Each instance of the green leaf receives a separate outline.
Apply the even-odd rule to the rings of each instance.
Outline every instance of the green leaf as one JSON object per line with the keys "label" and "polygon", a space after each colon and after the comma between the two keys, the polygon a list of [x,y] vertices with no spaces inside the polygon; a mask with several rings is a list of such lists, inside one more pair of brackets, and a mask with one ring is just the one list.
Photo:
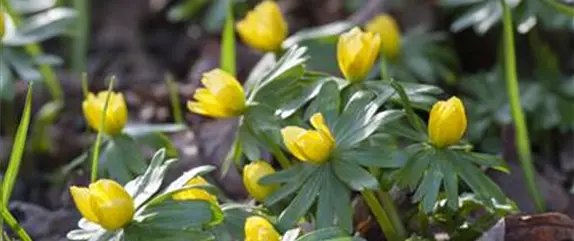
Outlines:
{"label": "green leaf", "polygon": [[510,169],[507,163],[501,158],[487,154],[486,154],[474,152],[463,155],[467,159],[479,165],[481,165],[488,168],[492,168],[499,171],[506,173],[510,173]]}
{"label": "green leaf", "polygon": [[345,21],[339,21],[316,27],[308,28],[301,30],[293,34],[287,39],[283,42],[282,46],[285,48],[288,48],[297,44],[303,41],[308,40],[322,38],[331,36],[338,35],[353,27],[352,23]]}
{"label": "green leaf", "polygon": [[341,154],[333,154],[338,158],[345,161],[355,163],[363,166],[370,167],[393,168],[399,168],[404,166],[407,162],[409,156],[404,152],[400,150],[392,148],[386,147],[382,147],[378,146],[376,147],[361,147],[349,150],[341,151]]}
{"label": "green leaf", "polygon": [[446,192],[447,198],[447,204],[450,209],[455,210],[457,209],[459,201],[458,196],[459,196],[458,191],[458,175],[451,163],[447,160],[442,157],[439,161],[440,168],[444,178],[443,185]]}
{"label": "green leaf", "polygon": [[[14,79],[11,71],[9,68],[7,61],[0,61],[0,100],[2,100],[11,101],[14,97],[14,89],[13,83]],[[0,47],[0,49],[3,53],[0,54],[0,58],[6,59],[6,57],[2,55],[5,52],[3,47]]]}
{"label": "green leaf", "polygon": [[133,137],[137,136],[146,135],[152,133],[158,133],[156,132],[165,133],[174,133],[183,131],[187,130],[187,126],[183,124],[129,124],[123,129],[123,133]]}
{"label": "green leaf", "polygon": [[135,206],[138,207],[145,202],[158,191],[161,185],[166,171],[170,164],[176,161],[174,160],[169,160],[162,164],[165,158],[165,149],[162,149],[156,152],[144,174],[127,183],[125,186],[126,191],[134,198]]}
{"label": "green leaf", "polygon": [[251,70],[244,84],[245,92],[249,97],[255,87],[258,86],[268,72],[275,67],[276,61],[275,55],[272,53],[266,53],[255,65]]}
{"label": "green leaf", "polygon": [[158,228],[152,229],[148,227],[140,225],[136,223],[129,226],[124,229],[124,241],[145,241],[149,240],[160,241],[187,241],[191,240],[198,241],[207,241],[214,240],[214,236],[210,233],[206,231],[198,230],[185,230],[163,229]]}
{"label": "green leaf", "polygon": [[432,161],[433,154],[429,150],[416,153],[408,160],[406,165],[401,169],[397,175],[399,179],[398,184],[402,186],[407,186],[413,189],[416,187],[424,172]]}
{"label": "green leaf", "polygon": [[500,188],[488,177],[479,169],[469,162],[461,161],[460,155],[465,155],[458,152],[450,152],[453,154],[450,160],[453,165],[460,176],[463,180],[478,196],[488,200],[492,198],[496,199],[500,203],[506,203],[506,197]]}
{"label": "green leaf", "polygon": [[178,152],[176,148],[171,141],[165,134],[158,132],[150,132],[152,133],[132,136],[135,142],[139,144],[144,145],[150,147],[155,150],[164,149],[166,150],[166,157],[178,157]]}
{"label": "green leaf", "polygon": [[20,0],[16,1],[10,1],[12,7],[15,12],[22,14],[28,14],[46,10],[53,7],[57,2],[56,0]]}
{"label": "green leaf", "polygon": [[77,13],[73,9],[69,8],[58,7],[34,15],[24,20],[20,27],[18,28],[16,33],[8,38],[4,39],[3,43],[7,45],[18,46],[39,42],[43,41],[62,34],[66,32],[77,17]]}
{"label": "green leaf", "polygon": [[[296,179],[287,183],[283,185],[278,189],[270,194],[269,196],[265,198],[264,203],[267,207],[271,206],[284,199],[288,196],[298,191],[308,179],[312,179],[313,178],[309,178],[309,175],[305,175],[300,178],[301,179]],[[314,174],[317,172],[315,171],[309,174]],[[261,180],[260,183],[262,183]]]}
{"label": "green leaf", "polygon": [[161,193],[166,193],[175,190],[184,186],[191,179],[198,176],[202,176],[216,169],[214,166],[206,165],[202,166],[196,167],[184,173],[179,177],[168,185],[168,187]]}
{"label": "green leaf", "polygon": [[316,98],[310,104],[305,113],[305,119],[310,119],[313,114],[318,113],[322,113],[325,119],[328,126],[333,126],[335,119],[338,115],[340,108],[341,101],[340,96],[338,85],[333,81],[327,81],[321,88]]}
{"label": "green leaf", "polygon": [[305,215],[311,206],[315,201],[320,188],[320,186],[324,179],[325,175],[323,169],[319,169],[319,171],[314,172],[312,176],[306,180],[304,184],[299,191],[297,195],[287,207],[283,211],[280,215],[278,219],[279,226],[285,229],[291,228],[301,217]]}
{"label": "green leaf", "polygon": [[4,58],[9,61],[7,61],[13,68],[20,78],[25,79],[29,81],[36,81],[41,80],[42,76],[38,69],[34,65],[32,62],[32,59],[24,50],[15,48],[3,48],[2,58]]}
{"label": "green leaf", "polygon": [[[316,228],[319,229],[327,228],[333,226],[333,222],[335,219],[335,209],[330,199],[331,197],[330,193],[334,191],[331,185],[337,184],[335,183],[331,183],[331,178],[326,178],[322,183],[320,188],[317,202],[316,215]],[[327,167],[329,170],[324,174],[330,177],[331,173],[331,169],[328,165]]]}
{"label": "green leaf", "polygon": [[[325,79],[318,79],[313,81],[307,86],[302,86],[303,90],[300,96],[290,101],[277,110],[278,116],[282,119],[288,118],[294,114],[303,106],[312,99],[317,96],[323,85],[327,81],[326,77]],[[302,81],[302,79],[299,80]]]}
{"label": "green leaf", "polygon": [[[313,172],[317,167],[313,165],[306,165],[302,163],[299,163],[289,168],[282,170],[273,174],[262,177],[259,181],[260,184],[263,185],[277,184],[294,181],[304,176],[307,176]],[[308,174],[302,174],[304,173],[310,173]]]}
{"label": "green leaf", "polygon": [[243,120],[238,128],[237,137],[241,146],[241,149],[243,153],[248,159],[252,161],[261,159],[261,152],[259,146],[258,140],[256,139],[248,126],[249,124]]}
{"label": "green leaf", "polygon": [[289,231],[285,232],[281,239],[281,241],[296,241],[297,239],[297,238],[301,232],[301,229],[299,228],[294,228],[296,229],[287,230]]}
{"label": "green leaf", "polygon": [[348,185],[352,189],[356,191],[361,191],[367,189],[376,190],[379,186],[378,181],[367,171],[358,165],[356,164],[347,162],[342,160],[330,160],[333,162],[332,166],[335,173],[340,180]]}
{"label": "green leaf", "polygon": [[337,218],[337,225],[348,233],[352,233],[353,229],[353,208],[351,202],[351,190],[342,182],[338,179],[334,173],[330,172],[328,173],[329,179],[328,181],[332,190],[333,191],[329,192],[331,204],[334,210],[335,214]]}
{"label": "green leaf", "polygon": [[199,229],[207,225],[213,225],[214,220],[223,220],[223,214],[220,209],[206,201],[192,200],[186,200],[182,201],[174,200],[166,200],[154,205],[149,205],[138,215],[134,219],[138,226],[146,229],[155,230],[170,230]]}
{"label": "green leaf", "polygon": [[25,151],[26,139],[30,122],[31,111],[32,101],[32,88],[34,84],[30,83],[28,89],[26,97],[26,101],[24,107],[21,119],[14,138],[13,145],[7,168],[2,181],[1,202],[2,208],[6,208],[11,196],[16,179],[19,171],[22,158],[24,151]]}
{"label": "green leaf", "polygon": [[348,142],[349,136],[353,134],[353,131],[360,127],[363,124],[368,106],[371,100],[374,96],[371,92],[359,91],[354,93],[348,102],[341,114],[332,128],[333,134],[336,138],[337,146],[341,148],[345,148],[349,146],[344,144],[343,141]]}
{"label": "green leaf", "polygon": [[111,153],[107,152],[110,156],[106,157],[116,161],[120,160],[124,162],[131,172],[137,174],[135,175],[143,174],[146,168],[146,164],[143,156],[136,142],[129,136],[120,134],[112,138],[108,144],[108,148],[111,144],[115,151]]}
{"label": "green leaf", "polygon": [[361,122],[355,124],[359,127],[350,132],[347,138],[340,137],[340,143],[345,146],[354,146],[367,138],[372,134],[379,128],[391,122],[398,120],[404,116],[404,112],[399,110],[387,110],[377,114],[373,117],[368,119],[366,117],[361,124]]}
{"label": "green leaf", "polygon": [[184,1],[176,3],[175,5],[168,10],[167,15],[168,20],[174,22],[178,22],[190,19],[202,9],[206,4],[210,2],[209,0],[196,0],[192,1]]}
{"label": "green leaf", "polygon": [[435,202],[436,202],[442,181],[443,177],[443,174],[440,169],[439,165],[433,163],[430,168],[424,172],[424,176],[414,195],[413,200],[416,202],[422,200],[422,207],[424,212],[428,213],[433,210]]}
{"label": "green leaf", "polygon": [[234,76],[236,75],[236,61],[235,38],[234,24],[233,7],[233,0],[226,0],[226,10],[227,10],[224,27],[222,35],[221,54],[220,58],[221,62],[221,69],[225,71]]}
{"label": "green leaf", "polygon": [[339,228],[333,227],[330,228],[320,229],[304,235],[298,239],[296,240],[299,241],[323,241],[329,239],[343,237],[347,237],[350,235],[349,234]]}
{"label": "green leaf", "polygon": [[[261,76],[259,80],[253,81],[253,89],[248,95],[248,100],[253,100],[257,101],[261,103],[266,103],[259,100],[266,100],[258,96],[259,95],[270,94],[260,90],[267,85],[275,81],[285,79],[296,79],[302,75],[303,75],[304,71],[303,65],[307,59],[306,54],[307,49],[304,47],[299,47],[295,46],[287,50],[287,51],[277,63],[263,75]],[[276,98],[279,95],[272,95]],[[272,90],[277,92],[277,89]]]}

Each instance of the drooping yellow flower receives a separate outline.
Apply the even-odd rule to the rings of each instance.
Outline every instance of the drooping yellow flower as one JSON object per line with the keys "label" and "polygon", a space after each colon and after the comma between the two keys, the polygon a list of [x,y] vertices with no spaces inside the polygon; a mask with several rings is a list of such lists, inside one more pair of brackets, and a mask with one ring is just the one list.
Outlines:
{"label": "drooping yellow flower", "polygon": [[275,173],[275,169],[268,163],[264,161],[254,161],[244,167],[243,176],[243,183],[250,195],[254,197],[254,199],[258,201],[262,201],[277,188],[277,185],[262,185],[258,183],[261,178],[268,175]]}
{"label": "drooping yellow flower", "polygon": [[385,14],[381,14],[372,19],[365,27],[366,31],[379,34],[381,42],[381,47],[386,59],[393,60],[397,56],[400,50],[400,45],[401,33],[397,23],[393,17]]}
{"label": "drooping yellow flower", "polygon": [[338,40],[337,49],[337,58],[339,67],[345,78],[350,81],[361,81],[368,73],[370,71],[379,52],[380,38],[377,33],[366,32],[362,32],[357,26],[350,31],[341,35]]}
{"label": "drooping yellow flower", "polygon": [[257,5],[253,10],[247,13],[246,17],[237,23],[236,27],[239,34],[244,43],[253,48],[256,49],[267,52],[271,52],[280,49],[281,44],[288,34],[288,29],[287,24],[283,17],[279,7],[275,2],[267,0]]}
{"label": "drooping yellow flower", "polygon": [[317,130],[306,130],[302,128],[294,126],[288,126],[282,129],[281,132],[283,140],[287,148],[294,156],[302,161],[306,161],[315,164],[320,164],[326,161],[329,157],[331,152],[335,146],[335,140],[328,127],[325,123],[324,116],[320,113],[315,113],[311,118],[311,124]]}
{"label": "drooping yellow flower", "polygon": [[105,115],[105,122],[103,132],[110,135],[115,135],[121,132],[127,121],[127,107],[123,95],[119,93],[103,91],[95,95],[93,93],[89,93],[87,97],[82,104],[84,116],[86,119],[89,126],[97,131],[101,128],[101,120],[102,114],[108,93],[110,94],[109,103]]}
{"label": "drooping yellow flower", "polygon": [[112,180],[103,179],[91,184],[87,187],[89,188],[72,186],[70,190],[73,200],[83,217],[90,221],[98,224],[107,230],[116,230],[125,226],[132,220],[134,213],[134,200],[119,183]]}
{"label": "drooping yellow flower", "polygon": [[281,238],[279,233],[278,233],[270,222],[263,218],[258,216],[252,216],[247,218],[244,227],[245,237],[245,241],[279,241]]}
{"label": "drooping yellow flower", "polygon": [[431,142],[435,147],[443,148],[458,143],[463,136],[467,127],[467,122],[464,105],[460,99],[456,97],[452,97],[446,101],[439,101],[434,104],[431,110],[428,125],[428,134]]}
{"label": "drooping yellow flower", "polygon": [[242,114],[246,107],[245,95],[242,87],[238,81],[231,75],[220,69],[215,69],[203,74],[201,81],[206,88],[201,88],[197,89],[193,97],[197,101],[188,101],[187,105],[189,110],[196,113],[213,117],[220,118],[236,117]]}
{"label": "drooping yellow flower", "polygon": [[[199,188],[194,188],[186,190],[174,194],[172,197],[175,200],[204,200],[212,203],[217,204],[217,197],[214,195],[203,189]],[[203,178],[199,176],[189,180],[185,185],[187,186],[192,185],[208,184],[208,182]]]}

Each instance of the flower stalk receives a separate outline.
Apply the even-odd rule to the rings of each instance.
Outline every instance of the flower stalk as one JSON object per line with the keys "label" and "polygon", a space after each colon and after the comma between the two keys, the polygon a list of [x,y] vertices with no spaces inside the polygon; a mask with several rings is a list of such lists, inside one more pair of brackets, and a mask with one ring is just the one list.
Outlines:
{"label": "flower stalk", "polygon": [[379,225],[384,233],[387,240],[392,241],[402,241],[406,239],[406,236],[400,232],[400,228],[395,227],[389,215],[376,197],[374,191],[370,190],[364,190],[360,193],[375,217]]}
{"label": "flower stalk", "polygon": [[504,71],[508,96],[515,129],[515,138],[517,151],[527,184],[528,191],[534,202],[537,211],[541,212],[545,210],[544,202],[537,187],[530,146],[530,142],[524,113],[521,107],[521,103],[516,68],[516,60],[514,44],[513,28],[511,11],[505,0],[501,0],[503,11],[503,35],[504,57]]}

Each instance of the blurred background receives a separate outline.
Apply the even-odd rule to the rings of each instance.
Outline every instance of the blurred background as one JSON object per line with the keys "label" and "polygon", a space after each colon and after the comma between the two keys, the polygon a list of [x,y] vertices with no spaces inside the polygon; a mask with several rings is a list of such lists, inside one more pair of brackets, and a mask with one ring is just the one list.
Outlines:
{"label": "blurred background", "polygon": [[[106,78],[112,74],[117,78],[114,89],[123,92],[128,103],[130,123],[173,123],[173,118],[166,76],[175,81],[181,107],[193,95],[203,73],[219,66],[221,33],[227,10],[227,0],[0,0],[5,17],[6,29],[0,48],[0,170],[5,170],[15,130],[23,107],[28,80],[37,82],[33,97],[33,110],[32,134],[15,189],[11,209],[25,229],[38,241],[66,240],[65,233],[74,227],[80,216],[74,208],[67,187],[72,184],[87,184],[90,176],[78,168],[77,157],[92,144],[93,134],[87,133],[81,106],[83,98],[81,81],[83,72],[87,74],[90,91],[103,90],[107,85]],[[469,128],[467,138],[479,150],[503,155],[514,171],[510,174],[491,174],[494,179],[511,199],[515,200],[524,212],[534,212],[515,153],[510,113],[500,67],[501,23],[502,11],[498,0],[278,0],[288,22],[290,35],[304,39],[296,42],[309,47],[310,60],[307,66],[314,70],[340,75],[336,60],[336,43],[341,24],[363,26],[378,14],[387,13],[395,18],[401,31],[401,47],[399,57],[389,63],[391,75],[399,80],[437,85],[445,90],[444,97],[452,95],[462,96],[469,114]],[[574,0],[508,0],[513,9],[516,31],[516,50],[523,106],[526,111],[537,170],[537,181],[550,209],[574,216],[574,199],[571,194],[574,167]],[[181,161],[173,168],[171,178],[192,167],[204,164],[220,165],[230,147],[236,124],[231,120],[214,120],[183,111],[189,130],[168,134]],[[237,39],[238,80],[243,81],[263,54],[245,46]],[[213,175],[214,181],[231,197],[240,200],[246,196],[237,171],[232,170],[224,177]],[[233,0],[235,18],[240,19],[259,1],[251,0]]]}

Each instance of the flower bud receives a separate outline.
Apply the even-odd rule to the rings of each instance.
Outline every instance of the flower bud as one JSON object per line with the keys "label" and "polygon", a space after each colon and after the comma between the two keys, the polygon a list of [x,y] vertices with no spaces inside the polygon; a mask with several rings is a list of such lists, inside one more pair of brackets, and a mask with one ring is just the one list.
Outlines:
{"label": "flower bud", "polygon": [[258,216],[252,216],[248,218],[247,217],[244,228],[245,236],[245,241],[280,241],[281,238],[279,233],[278,233],[270,222],[263,218]]}
{"label": "flower bud", "polygon": [[350,31],[342,34],[339,38],[337,46],[337,58],[339,67],[345,78],[350,81],[360,81],[366,76],[371,69],[379,53],[380,38],[377,34],[368,32],[362,32],[357,26]]}
{"label": "flower bud", "polygon": [[378,15],[368,23],[365,28],[367,32],[377,33],[380,37],[381,42],[381,46],[385,58],[391,60],[395,59],[399,53],[400,49],[400,43],[401,33],[397,24],[393,17],[389,15]]}
{"label": "flower bud", "polygon": [[262,201],[277,188],[277,185],[263,185],[259,184],[259,180],[263,177],[275,173],[274,168],[268,163],[264,161],[254,161],[244,167],[243,176],[243,183],[250,195],[254,197],[254,199],[258,201]]}
{"label": "flower bud", "polygon": [[123,95],[119,93],[103,91],[95,95],[93,93],[89,93],[87,97],[82,104],[84,116],[86,119],[89,126],[99,132],[102,123],[101,120],[102,114],[108,94],[110,94],[109,102],[105,114],[105,123],[103,132],[109,135],[115,135],[121,132],[127,121],[127,107]]}
{"label": "flower bud", "polygon": [[464,106],[460,99],[456,97],[452,97],[446,101],[439,101],[434,104],[431,110],[428,125],[428,133],[431,143],[438,148],[443,148],[455,144],[460,141],[466,131],[467,121]]}
{"label": "flower bud", "polygon": [[[203,189],[199,188],[193,188],[191,189],[185,190],[174,194],[172,197],[175,200],[204,200],[210,202],[216,205],[218,201],[216,196]],[[185,185],[186,186],[195,185],[208,184],[208,182],[203,178],[199,176],[189,180]]]}
{"label": "flower bud", "polygon": [[72,186],[70,190],[73,200],[83,217],[90,221],[98,224],[107,230],[116,230],[123,227],[129,223],[132,219],[135,211],[133,199],[120,184],[112,180],[103,179],[91,184],[88,188]]}
{"label": "flower bud", "polygon": [[216,69],[203,74],[201,81],[206,88],[201,88],[197,89],[193,97],[196,101],[188,101],[187,105],[189,110],[196,113],[213,117],[220,118],[236,117],[242,114],[246,107],[246,102],[243,88],[237,80],[231,75],[220,69]]}
{"label": "flower bud", "polygon": [[317,130],[306,130],[302,128],[294,126],[288,126],[282,129],[281,132],[284,142],[288,150],[297,158],[302,161],[306,161],[315,164],[320,164],[328,160],[331,152],[335,146],[335,140],[326,124],[322,114],[320,113],[315,113],[311,119],[311,124]]}
{"label": "flower bud", "polygon": [[236,27],[239,35],[245,44],[255,49],[267,52],[271,52],[280,49],[281,44],[288,34],[287,24],[283,17],[279,7],[275,2],[266,0],[260,3],[251,11],[247,13],[246,17],[237,23]]}

